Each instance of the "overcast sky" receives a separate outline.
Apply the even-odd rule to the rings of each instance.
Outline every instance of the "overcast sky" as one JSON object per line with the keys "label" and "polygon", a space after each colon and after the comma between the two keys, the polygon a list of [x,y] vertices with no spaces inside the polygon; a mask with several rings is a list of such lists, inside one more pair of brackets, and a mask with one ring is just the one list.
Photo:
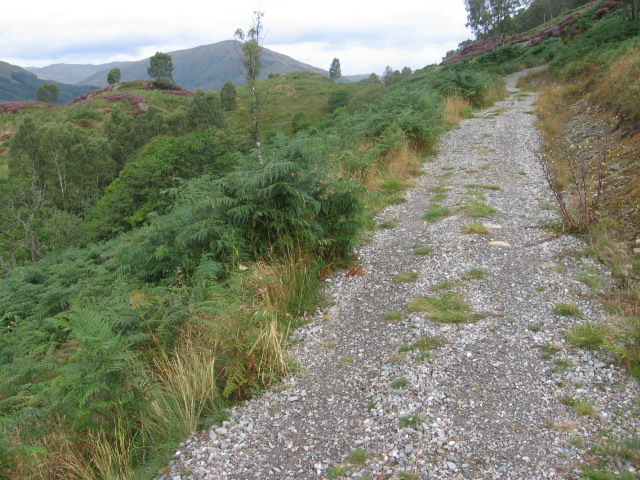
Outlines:
{"label": "overcast sky", "polygon": [[429,64],[440,62],[445,53],[473,35],[465,28],[466,16],[463,0],[323,0],[311,6],[305,0],[181,0],[169,2],[153,2],[142,0],[111,0],[100,2],[90,2],[75,0],[10,0],[3,3],[0,15],[0,60],[23,67],[33,66],[40,67],[56,63],[99,64],[115,61],[138,60],[149,57],[158,51],[169,52],[232,39],[236,28],[249,29],[256,9],[264,12],[263,21],[266,33],[263,46],[314,66],[328,70],[333,58],[340,59],[342,75],[382,73],[387,65],[397,70],[407,66],[415,70]]}

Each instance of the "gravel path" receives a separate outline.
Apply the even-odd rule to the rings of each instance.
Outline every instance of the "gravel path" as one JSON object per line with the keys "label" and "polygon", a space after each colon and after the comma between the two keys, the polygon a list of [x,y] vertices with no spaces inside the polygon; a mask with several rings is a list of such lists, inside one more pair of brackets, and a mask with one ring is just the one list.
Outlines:
{"label": "gravel path", "polygon": [[[637,403],[639,384],[607,360],[606,353],[575,349],[566,342],[567,330],[576,324],[602,320],[606,314],[591,288],[574,277],[588,272],[606,286],[611,278],[589,259],[567,255],[585,247],[573,237],[553,238],[536,226],[554,217],[553,201],[534,155],[541,142],[535,128],[534,94],[519,93],[514,85],[522,72],[507,77],[508,98],[443,135],[439,157],[425,164],[417,187],[407,192],[407,202],[387,208],[378,220],[398,220],[396,228],[378,230],[370,243],[358,249],[365,275],[347,276],[343,271],[327,281],[327,294],[333,303],[312,322],[295,332],[300,341],[293,351],[303,370],[285,379],[276,389],[234,408],[227,423],[192,436],[180,448],[162,480],[193,479],[311,479],[325,478],[418,479],[532,479],[576,477],[587,456],[587,449],[607,431],[611,437],[628,437],[640,432]],[[428,313],[409,312],[408,303],[423,296],[465,301],[472,310],[472,322],[460,324],[438,323]],[[433,223],[421,219],[437,198],[439,204],[450,208],[451,215]],[[470,217],[467,208],[475,199],[498,210],[492,217]],[[571,317],[553,314],[559,302],[578,304],[583,316]],[[475,223],[489,227],[491,234],[465,234],[462,226]],[[416,280],[395,284],[395,275],[415,271]],[[432,254],[414,255],[414,245],[432,247]],[[586,409],[581,416],[571,402]]]}

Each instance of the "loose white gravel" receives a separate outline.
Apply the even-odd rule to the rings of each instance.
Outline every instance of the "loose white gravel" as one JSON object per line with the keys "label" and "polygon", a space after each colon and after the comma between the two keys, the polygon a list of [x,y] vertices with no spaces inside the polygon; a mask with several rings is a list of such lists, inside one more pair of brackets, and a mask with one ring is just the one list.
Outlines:
{"label": "loose white gravel", "polygon": [[[555,217],[552,198],[534,154],[541,147],[533,112],[536,95],[519,93],[515,85],[522,72],[507,77],[508,98],[468,119],[442,137],[439,156],[424,165],[418,186],[407,192],[407,202],[387,208],[379,219],[400,219],[396,228],[377,231],[370,242],[357,251],[366,274],[349,276],[342,272],[327,280],[326,294],[333,304],[294,334],[299,340],[292,353],[302,368],[269,392],[233,408],[223,426],[194,434],[180,446],[161,480],[196,479],[319,479],[337,475],[334,467],[344,467],[342,478],[398,479],[403,472],[424,479],[538,479],[579,477],[589,448],[601,440],[604,431],[612,438],[628,438],[640,432],[638,383],[612,362],[605,352],[575,349],[566,342],[566,333],[574,324],[603,320],[607,315],[590,287],[574,279],[579,272],[598,271],[603,285],[611,281],[608,273],[589,259],[566,255],[585,246],[573,236],[554,237],[538,226]],[[470,304],[478,319],[469,324],[439,324],[420,313],[407,313],[408,302],[419,297],[442,295],[432,288],[442,281],[455,281],[453,288]],[[500,190],[482,189],[486,203],[499,211],[490,218],[469,218],[464,212],[471,184],[500,186]],[[446,199],[439,201],[454,213],[435,223],[422,220],[434,194],[428,190],[437,185],[448,187]],[[422,337],[435,337],[447,342],[425,358],[424,352],[406,348]],[[559,400],[564,397],[591,403],[597,411],[597,416],[582,416]],[[583,317],[561,317],[552,312],[558,302],[574,303],[582,309]],[[468,223],[488,223],[491,235],[463,234],[462,226]],[[395,284],[392,277],[407,270],[419,273],[417,281]],[[353,449],[366,450],[367,459],[354,465],[346,458]],[[463,279],[472,267],[487,270],[485,279]],[[413,245],[432,246],[433,254],[413,256]],[[388,311],[404,312],[400,321],[384,320]],[[633,466],[620,464],[620,471],[633,470]],[[391,383],[402,378],[404,386]]]}

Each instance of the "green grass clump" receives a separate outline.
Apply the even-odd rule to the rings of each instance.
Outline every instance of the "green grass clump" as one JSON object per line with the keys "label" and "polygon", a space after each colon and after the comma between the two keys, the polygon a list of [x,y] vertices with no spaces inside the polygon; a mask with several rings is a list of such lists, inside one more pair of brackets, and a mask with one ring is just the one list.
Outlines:
{"label": "green grass clump", "polygon": [[393,219],[384,220],[378,223],[378,228],[383,229],[392,229],[396,227],[400,222],[400,220],[395,218]]}
{"label": "green grass clump", "polygon": [[473,268],[462,277],[466,280],[473,280],[482,279],[486,277],[489,273],[488,271],[482,268]]}
{"label": "green grass clump", "polygon": [[348,462],[355,465],[360,465],[364,464],[369,457],[369,453],[365,450],[361,448],[356,448],[351,451],[348,456],[347,459]]}
{"label": "green grass clump", "polygon": [[418,256],[427,255],[432,253],[436,250],[432,247],[426,246],[414,245],[413,248],[413,255]]}
{"label": "green grass clump", "polygon": [[434,205],[424,214],[422,218],[427,221],[431,222],[435,222],[440,220],[452,214],[448,207],[438,206],[439,205]]}
{"label": "green grass clump", "polygon": [[423,312],[428,314],[430,319],[436,322],[443,323],[452,323],[457,324],[470,322],[473,317],[470,306],[465,302],[457,292],[447,292],[440,297],[421,297],[409,303],[408,312]]}
{"label": "green grass clump", "polygon": [[417,414],[413,414],[409,415],[400,417],[400,425],[404,428],[411,427],[415,427],[419,425],[422,421],[421,417]]}
{"label": "green grass clump", "polygon": [[448,341],[435,337],[429,336],[425,336],[410,344],[403,345],[399,347],[399,352],[405,352],[417,350],[424,353],[434,349],[439,348],[446,345]]}
{"label": "green grass clump", "polygon": [[384,316],[384,320],[391,321],[397,321],[402,320],[403,316],[402,312],[396,311],[388,311]]}
{"label": "green grass clump", "polygon": [[465,187],[469,189],[473,189],[490,190],[497,191],[501,190],[501,187],[495,185],[475,184],[469,184]]}
{"label": "green grass clump", "polygon": [[327,475],[330,479],[334,479],[339,477],[349,472],[350,468],[351,467],[345,466],[336,466],[329,468]]}
{"label": "green grass clump", "polygon": [[594,417],[598,415],[598,413],[594,406],[585,400],[578,400],[573,406],[574,411],[577,415],[582,416]]}
{"label": "green grass clump", "polygon": [[475,199],[472,199],[469,204],[465,207],[464,211],[467,216],[474,218],[480,218],[489,217],[494,215],[498,213],[498,210],[482,202]]}
{"label": "green grass clump", "polygon": [[580,325],[577,325],[571,328],[567,334],[567,341],[573,346],[578,348],[597,349],[605,345],[606,342],[611,338],[613,331],[610,326],[602,323],[591,322]]}
{"label": "green grass clump", "polygon": [[404,272],[394,276],[393,281],[394,284],[402,283],[406,283],[415,281],[419,276],[420,275],[416,272]]}
{"label": "green grass clump", "polygon": [[432,291],[439,291],[451,289],[461,284],[461,282],[456,280],[445,280],[436,284],[432,287],[431,288]]}
{"label": "green grass clump", "polygon": [[409,382],[406,378],[400,378],[395,380],[390,384],[391,388],[396,389],[402,389],[408,386]]}
{"label": "green grass clump", "polygon": [[582,316],[582,313],[577,305],[573,304],[565,303],[560,303],[555,306],[553,311],[556,315],[573,317],[577,317]]}
{"label": "green grass clump", "polygon": [[600,279],[595,275],[585,272],[576,275],[576,280],[577,280],[587,285],[593,289],[599,288],[600,284]]}
{"label": "green grass clump", "polygon": [[463,232],[467,234],[475,234],[488,235],[492,233],[490,228],[482,224],[478,223],[471,223],[463,225]]}

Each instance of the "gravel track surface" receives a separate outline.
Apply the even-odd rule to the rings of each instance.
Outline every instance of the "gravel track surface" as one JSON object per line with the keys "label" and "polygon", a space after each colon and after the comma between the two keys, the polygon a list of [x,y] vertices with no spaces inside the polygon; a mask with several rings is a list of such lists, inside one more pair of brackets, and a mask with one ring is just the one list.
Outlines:
{"label": "gravel track surface", "polygon": [[[602,320],[606,315],[592,288],[574,278],[588,271],[605,289],[610,275],[589,259],[568,255],[585,247],[578,239],[569,236],[553,237],[538,225],[554,218],[553,201],[534,153],[541,147],[533,113],[536,94],[518,92],[514,84],[524,71],[507,77],[508,98],[468,119],[442,137],[439,156],[425,165],[417,186],[406,193],[407,202],[387,208],[378,220],[398,220],[396,228],[377,230],[370,243],[358,249],[365,275],[348,276],[343,271],[327,280],[326,294],[332,302],[314,321],[294,332],[299,341],[292,352],[303,368],[270,391],[233,409],[223,426],[194,434],[182,444],[162,479],[317,479],[321,478],[422,479],[518,479],[579,478],[589,447],[602,439],[602,430],[619,439],[639,434],[638,383],[610,362],[605,352],[576,349],[565,338],[572,325]],[[424,296],[464,300],[471,309],[471,322],[459,324],[437,323],[429,313],[410,311],[409,302]],[[422,220],[439,193],[438,204],[449,208],[451,215],[435,222]],[[471,217],[467,207],[476,199],[498,210],[491,217]],[[578,305],[583,316],[554,315],[554,307],[561,302]],[[485,224],[491,234],[464,234],[464,224]],[[396,284],[395,275],[415,271],[416,280]],[[595,413],[580,416],[572,404],[594,407]],[[415,245],[433,247],[431,254],[414,255]],[[384,319],[391,311],[400,312],[400,319]]]}

